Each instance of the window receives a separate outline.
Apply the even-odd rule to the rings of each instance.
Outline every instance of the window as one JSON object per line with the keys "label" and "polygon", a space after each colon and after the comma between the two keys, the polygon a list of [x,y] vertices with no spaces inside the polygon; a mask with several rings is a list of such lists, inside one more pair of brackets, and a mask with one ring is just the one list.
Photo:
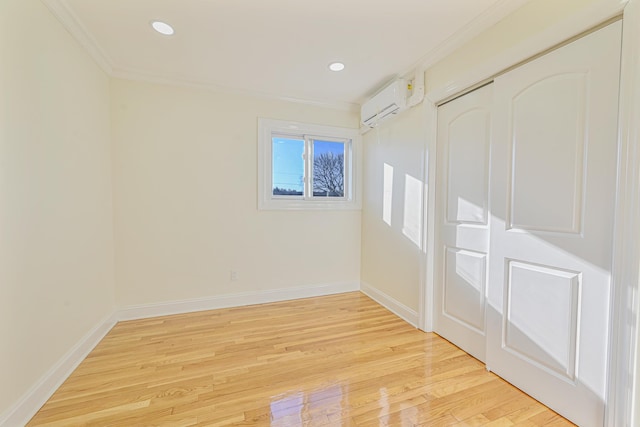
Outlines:
{"label": "window", "polygon": [[259,151],[259,187],[258,204],[260,209],[360,209],[356,176],[357,167],[359,136],[358,130],[267,119],[259,119]]}

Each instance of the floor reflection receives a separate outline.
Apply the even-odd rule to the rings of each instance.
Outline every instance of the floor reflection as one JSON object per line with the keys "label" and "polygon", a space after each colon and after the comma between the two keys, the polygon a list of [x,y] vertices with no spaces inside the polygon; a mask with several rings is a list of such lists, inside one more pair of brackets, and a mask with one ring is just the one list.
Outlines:
{"label": "floor reflection", "polygon": [[270,405],[271,417],[271,426],[275,426],[284,427],[302,425],[323,425],[342,426],[342,419],[345,415],[345,408],[349,407],[348,403],[342,401],[348,394],[348,386],[335,384],[322,388],[307,392],[296,392],[282,396],[276,396]]}
{"label": "floor reflection", "polygon": [[245,307],[240,307],[119,323],[30,422],[28,426],[77,425],[115,426],[256,426],[265,427],[332,426],[384,426],[511,425],[521,423],[529,425],[571,425],[544,406],[487,371],[483,365],[437,335],[420,332],[361,293],[353,293]]}

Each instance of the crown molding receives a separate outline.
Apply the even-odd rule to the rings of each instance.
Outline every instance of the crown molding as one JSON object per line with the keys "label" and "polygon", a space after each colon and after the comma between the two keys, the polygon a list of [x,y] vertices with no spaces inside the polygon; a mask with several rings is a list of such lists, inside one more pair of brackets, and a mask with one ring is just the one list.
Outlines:
{"label": "crown molding", "polygon": [[203,89],[222,93],[246,96],[270,100],[284,101],[325,108],[329,108],[353,112],[357,112],[360,108],[359,103],[337,102],[314,99],[305,99],[240,89],[185,79],[164,77],[118,66],[110,57],[93,36],[81,22],[69,6],[66,0],[40,0],[44,4],[63,26],[87,52],[107,75],[111,77],[144,82],[163,84]]}
{"label": "crown molding", "polygon": [[491,80],[496,76],[513,66],[527,60],[600,24],[620,14],[625,6],[627,0],[594,0],[592,4],[579,12],[564,19],[548,28],[533,35],[514,46],[496,55],[489,58],[450,82],[445,86],[433,88],[426,95],[427,100],[434,104],[439,104],[469,90],[475,86]]}
{"label": "crown molding", "polygon": [[[181,78],[174,78],[161,76],[119,66],[114,62],[78,18],[69,6],[66,0],[41,0],[65,28],[88,53],[107,75],[117,78],[145,82],[203,89],[218,92],[274,100],[283,101],[325,108],[329,108],[353,112],[359,111],[361,105],[357,103],[342,102],[314,99],[306,99],[248,90]],[[493,25],[531,0],[500,0],[476,18],[475,18],[442,43],[423,56],[404,72],[398,75],[409,75],[420,69],[424,70],[438,62]]]}
{"label": "crown molding", "polygon": [[356,103],[341,102],[313,99],[304,99],[280,95],[240,89],[185,79],[164,77],[118,66],[112,60],[106,52],[73,12],[65,0],[40,0],[44,4],[63,26],[87,52],[107,75],[111,77],[143,82],[171,85],[209,90],[215,92],[252,97],[261,99],[283,101],[318,107],[335,109],[352,112],[359,112],[360,106]]}
{"label": "crown molding", "polygon": [[417,70],[425,70],[446,57],[507,16],[531,1],[532,0],[500,0],[453,34],[444,41],[424,55],[403,73],[401,74],[406,76],[412,74]]}
{"label": "crown molding", "polygon": [[198,81],[193,81],[182,78],[170,78],[134,70],[120,68],[116,68],[110,73],[111,77],[127,80],[192,88],[211,91],[225,94],[249,97],[273,101],[283,101],[323,108],[328,108],[353,112],[360,112],[360,105],[355,103],[326,101],[328,100],[306,99],[285,96],[257,91],[235,88]]}
{"label": "crown molding", "polygon": [[65,0],[41,0],[42,2],[58,20],[63,26],[72,36],[87,52],[107,75],[112,75],[114,67],[111,59],[101,47],[90,33],[79,20],[69,7]]}

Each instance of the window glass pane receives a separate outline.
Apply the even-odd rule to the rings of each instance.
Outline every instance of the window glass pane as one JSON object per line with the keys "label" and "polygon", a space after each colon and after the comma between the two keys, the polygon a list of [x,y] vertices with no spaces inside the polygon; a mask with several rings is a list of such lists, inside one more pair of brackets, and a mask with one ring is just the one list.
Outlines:
{"label": "window glass pane", "polygon": [[313,162],[313,195],[319,197],[344,197],[345,169],[345,144],[340,142],[336,142],[317,140],[313,140],[313,151],[314,155]]}
{"label": "window glass pane", "polygon": [[277,137],[272,137],[272,194],[275,196],[302,196],[304,185],[303,181],[304,171],[304,161],[303,156],[305,141],[300,139]]}

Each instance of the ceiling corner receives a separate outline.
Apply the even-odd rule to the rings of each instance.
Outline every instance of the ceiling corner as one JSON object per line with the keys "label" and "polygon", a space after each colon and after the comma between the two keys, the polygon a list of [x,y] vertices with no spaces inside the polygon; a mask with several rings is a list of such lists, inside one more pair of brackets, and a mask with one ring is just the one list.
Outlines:
{"label": "ceiling corner", "polygon": [[483,32],[499,22],[507,16],[531,1],[532,0],[501,0],[472,20],[425,55],[416,63],[410,68],[405,71],[404,75],[408,75],[420,69],[426,69],[432,66],[464,45]]}
{"label": "ceiling corner", "polygon": [[246,90],[198,81],[190,81],[185,79],[169,78],[158,75],[154,75],[140,71],[129,70],[118,68],[112,68],[111,77],[126,80],[147,83],[191,88],[209,91],[224,94],[243,96],[247,96],[260,99],[275,101],[281,101],[323,108],[327,108],[355,113],[360,113],[360,104],[356,103],[341,101],[333,101],[317,99],[306,99],[279,95],[272,93],[268,93],[251,90]]}
{"label": "ceiling corner", "polygon": [[113,75],[114,65],[110,58],[80,22],[68,6],[64,0],[41,0],[43,3],[63,26],[72,36],[87,52],[100,67],[103,71],[109,75]]}

